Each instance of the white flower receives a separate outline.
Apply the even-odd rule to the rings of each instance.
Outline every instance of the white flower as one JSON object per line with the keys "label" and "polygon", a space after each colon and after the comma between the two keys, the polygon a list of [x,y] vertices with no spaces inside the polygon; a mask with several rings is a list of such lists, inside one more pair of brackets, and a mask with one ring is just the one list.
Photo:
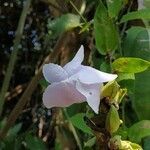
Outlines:
{"label": "white flower", "polygon": [[93,109],[95,113],[98,113],[99,109],[101,88],[103,84],[103,82],[106,82],[114,80],[117,76],[117,75],[105,73],[88,66],[81,65],[82,62],[84,58],[84,49],[82,45],[79,50],[73,59],[73,60],[68,63],[63,67],[60,66],[56,64],[51,63],[43,65],[43,74],[45,78],[51,85],[48,86],[45,91],[43,95],[43,101],[44,105],[48,108],[57,107],[66,107],[71,105],[75,103],[87,102],[89,106]]}

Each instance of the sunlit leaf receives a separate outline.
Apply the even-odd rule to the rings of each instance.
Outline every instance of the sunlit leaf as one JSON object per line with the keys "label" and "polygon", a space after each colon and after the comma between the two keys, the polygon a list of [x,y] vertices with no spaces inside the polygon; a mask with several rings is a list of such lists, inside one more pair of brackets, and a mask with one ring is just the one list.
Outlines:
{"label": "sunlit leaf", "polygon": [[130,79],[135,80],[135,76],[134,73],[118,73],[118,76],[117,81],[125,80],[129,80]]}
{"label": "sunlit leaf", "polygon": [[104,97],[106,97],[108,101],[110,104],[115,104],[118,108],[119,103],[120,103],[127,92],[127,90],[125,89],[121,89],[119,85],[116,81],[111,81],[113,82],[109,82],[104,86],[103,86],[101,94],[102,99]]}
{"label": "sunlit leaf", "polygon": [[143,150],[141,146],[135,143],[133,143],[129,141],[121,141],[121,145],[120,149],[123,150],[128,150],[126,149],[131,150]]}
{"label": "sunlit leaf", "polygon": [[113,99],[119,90],[120,88],[119,84],[115,81],[110,81],[112,82],[108,82],[102,89],[102,93],[101,91],[102,95],[101,93],[102,97],[110,97],[108,98]]}
{"label": "sunlit leaf", "polygon": [[[123,53],[128,57],[138,57],[148,61],[150,61],[150,40],[149,36],[150,34],[150,30],[142,27],[133,27],[127,31],[127,35],[124,41],[123,46]],[[137,115],[140,120],[146,119],[150,119],[150,113],[149,109],[150,103],[149,99],[150,97],[150,90],[149,86],[150,80],[150,70],[147,70],[145,71],[135,75],[135,83],[133,87],[132,85],[132,101],[133,107],[136,112]]]}
{"label": "sunlit leaf", "polygon": [[111,107],[107,115],[106,122],[105,126],[108,132],[109,131],[111,133],[113,133],[117,131],[121,123],[121,121],[119,117],[119,115],[117,109],[118,108],[115,108],[112,104]]}
{"label": "sunlit leaf", "polygon": [[114,104],[116,104],[119,108],[119,105],[124,97],[127,93],[127,89],[125,88],[123,89],[121,89],[119,90],[114,98]]}
{"label": "sunlit leaf", "polygon": [[119,58],[114,61],[112,65],[112,66],[114,70],[114,71],[122,73],[138,73],[144,71],[150,67],[150,62],[142,59],[140,58],[135,58],[125,57],[121,57],[123,58]]}

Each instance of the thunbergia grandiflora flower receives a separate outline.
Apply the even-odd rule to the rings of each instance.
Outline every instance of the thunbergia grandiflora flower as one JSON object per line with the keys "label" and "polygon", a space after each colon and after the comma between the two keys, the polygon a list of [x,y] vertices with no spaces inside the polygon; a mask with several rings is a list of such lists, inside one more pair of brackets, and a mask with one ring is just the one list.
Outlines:
{"label": "thunbergia grandiflora flower", "polygon": [[94,110],[95,113],[98,113],[99,109],[101,88],[103,84],[103,82],[106,82],[114,80],[117,76],[118,75],[105,73],[88,66],[81,65],[82,62],[84,58],[84,49],[82,45],[79,50],[73,59],[63,67],[60,66],[56,64],[51,63],[43,65],[43,74],[46,80],[50,83],[51,83],[46,89],[43,95],[43,101],[44,105],[48,108],[57,107],[66,107],[71,105],[75,103],[81,103],[86,101],[90,107]]}

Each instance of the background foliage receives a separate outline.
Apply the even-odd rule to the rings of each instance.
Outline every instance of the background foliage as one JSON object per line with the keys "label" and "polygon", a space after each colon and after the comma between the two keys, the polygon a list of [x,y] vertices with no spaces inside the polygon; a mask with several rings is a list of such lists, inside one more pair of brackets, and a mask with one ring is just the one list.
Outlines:
{"label": "background foliage", "polygon": [[[35,149],[39,150],[54,149],[58,150],[65,149],[109,149],[138,150],[142,149],[146,150],[150,150],[150,58],[150,30],[149,26],[150,14],[150,0],[97,0],[56,0],[12,0],[8,1],[2,0],[0,3],[0,84],[1,88],[0,95],[0,149],[4,150],[15,149],[13,150],[28,149],[32,150]],[[117,81],[106,84],[103,89],[99,114],[96,116],[86,104],[75,104],[65,109],[55,108],[49,110],[44,107],[42,101],[42,94],[47,85],[42,75],[41,69],[43,64],[50,62],[57,63],[63,65],[71,59],[82,43],[85,48],[85,57],[84,64],[92,66],[102,71],[114,73],[118,74]]]}

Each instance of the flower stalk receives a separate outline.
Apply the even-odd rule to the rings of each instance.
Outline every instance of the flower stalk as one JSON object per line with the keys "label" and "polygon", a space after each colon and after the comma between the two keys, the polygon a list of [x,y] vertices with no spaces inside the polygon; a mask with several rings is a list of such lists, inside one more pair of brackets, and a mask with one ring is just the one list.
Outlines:
{"label": "flower stalk", "polygon": [[5,95],[8,89],[12,74],[16,61],[19,48],[19,46],[22,36],[25,22],[31,2],[31,0],[27,0],[22,11],[16,32],[16,35],[14,41],[13,49],[11,54],[9,63],[7,69],[6,73],[2,87],[0,94],[0,116],[1,116],[3,109],[3,107],[5,99]]}

